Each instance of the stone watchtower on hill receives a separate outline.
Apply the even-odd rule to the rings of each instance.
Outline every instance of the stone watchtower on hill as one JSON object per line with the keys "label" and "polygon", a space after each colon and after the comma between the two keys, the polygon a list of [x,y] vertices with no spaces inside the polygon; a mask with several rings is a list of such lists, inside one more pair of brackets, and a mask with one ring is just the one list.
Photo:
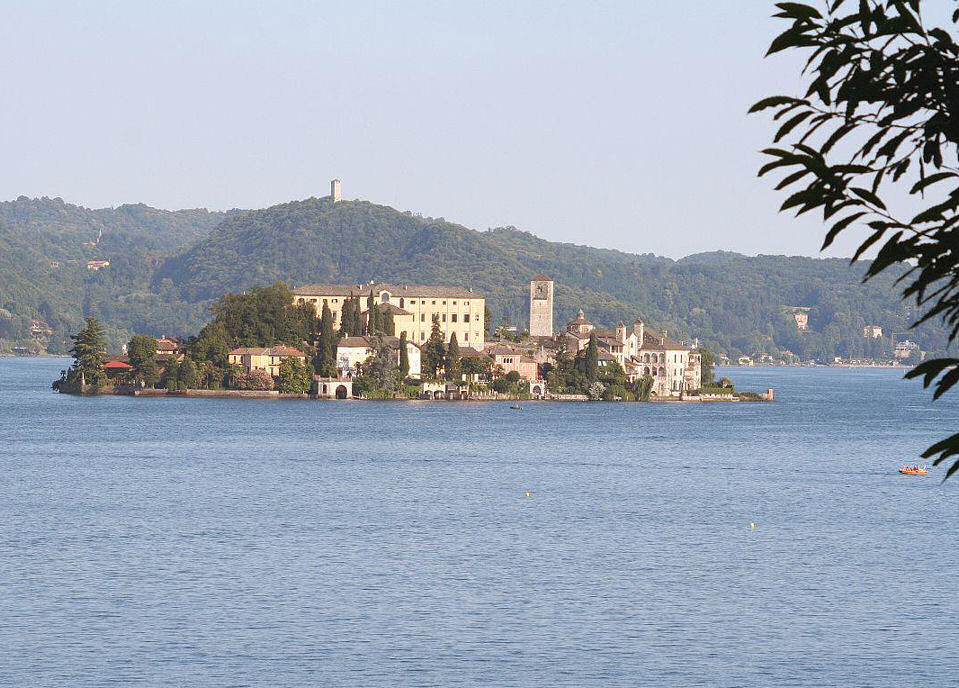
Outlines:
{"label": "stone watchtower on hill", "polygon": [[553,307],[554,281],[542,274],[538,274],[530,281],[530,311],[529,332],[532,337],[551,337],[553,333]]}
{"label": "stone watchtower on hill", "polygon": [[331,191],[330,196],[333,203],[338,202],[342,200],[341,191],[341,183],[339,179],[333,179],[331,182]]}

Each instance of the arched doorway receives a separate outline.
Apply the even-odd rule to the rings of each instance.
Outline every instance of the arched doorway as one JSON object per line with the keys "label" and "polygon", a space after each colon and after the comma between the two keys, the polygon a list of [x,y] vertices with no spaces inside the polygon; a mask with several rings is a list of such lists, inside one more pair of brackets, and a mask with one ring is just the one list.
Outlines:
{"label": "arched doorway", "polygon": [[537,397],[542,396],[542,388],[538,385],[534,385],[531,391],[532,395]]}
{"label": "arched doorway", "polygon": [[335,395],[336,399],[347,399],[347,390],[346,386],[341,384],[336,388]]}

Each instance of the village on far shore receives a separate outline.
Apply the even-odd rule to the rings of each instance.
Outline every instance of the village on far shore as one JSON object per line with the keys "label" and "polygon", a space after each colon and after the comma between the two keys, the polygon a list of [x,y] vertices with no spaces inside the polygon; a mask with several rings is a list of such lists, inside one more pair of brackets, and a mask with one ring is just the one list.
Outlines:
{"label": "village on far shore", "polygon": [[[216,366],[217,354],[206,333],[219,319],[191,340],[135,335],[120,356],[107,356],[88,330],[99,326],[94,320],[75,338],[75,365],[53,384],[60,392],[154,395],[283,397],[296,396],[320,399],[397,399],[695,401],[772,400],[772,389],[760,394],[736,391],[729,379],[714,380],[712,354],[649,327],[637,316],[630,327],[621,320],[612,330],[595,326],[581,309],[560,331],[554,331],[553,280],[539,273],[529,281],[529,331],[517,334],[515,328],[499,327],[488,341],[485,297],[469,288],[374,283],[346,285],[306,285],[289,289],[284,285],[252,290],[249,294],[224,296],[219,314],[229,313],[231,299],[255,298],[267,301],[282,292],[288,300],[284,309],[314,324],[300,346],[274,340],[269,346],[239,346],[218,352],[226,357],[225,365]],[[93,348],[93,361],[83,359]]]}
{"label": "village on far shore", "polygon": [[[214,320],[189,340],[135,334],[119,356],[107,357],[104,331],[96,319],[88,316],[85,327],[72,338],[74,363],[52,386],[61,393],[96,394],[275,397],[339,399],[694,401],[773,401],[773,389],[761,393],[737,391],[729,378],[714,379],[714,356],[709,351],[648,327],[638,315],[629,326],[622,320],[609,330],[590,323],[582,309],[558,331],[554,326],[554,281],[542,273],[529,280],[529,328],[521,334],[511,327],[496,328],[492,341],[487,341],[488,314],[485,297],[470,287],[418,286],[379,283],[257,287],[240,294],[225,294],[213,307]],[[334,204],[341,199],[340,181],[332,180],[330,198]]]}

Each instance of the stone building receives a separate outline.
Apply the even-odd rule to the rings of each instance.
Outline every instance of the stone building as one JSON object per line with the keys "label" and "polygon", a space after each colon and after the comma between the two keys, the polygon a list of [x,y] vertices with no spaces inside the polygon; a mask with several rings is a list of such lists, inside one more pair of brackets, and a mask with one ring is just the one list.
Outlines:
{"label": "stone building", "polygon": [[331,191],[330,196],[333,203],[336,203],[342,200],[341,185],[341,181],[338,179],[333,179],[331,182]]}
{"label": "stone building", "polygon": [[311,303],[320,316],[324,302],[330,308],[336,329],[340,326],[342,306],[351,295],[359,298],[361,308],[365,310],[368,296],[372,291],[376,304],[388,304],[396,309],[393,313],[396,336],[406,331],[408,340],[421,345],[429,338],[434,314],[438,317],[440,327],[447,342],[455,331],[459,345],[482,349],[485,344],[485,297],[467,288],[436,286],[399,286],[380,283],[351,285],[304,285],[293,289],[294,303]]}
{"label": "stone building", "polygon": [[503,375],[514,371],[518,373],[521,378],[528,380],[538,380],[538,365],[535,359],[531,357],[529,349],[497,345],[487,349],[486,353],[492,360],[494,370],[501,370]]}
{"label": "stone building", "polygon": [[877,325],[866,325],[863,330],[863,336],[867,338],[880,339],[883,337],[883,331],[881,327]]}
{"label": "stone building", "polygon": [[538,274],[530,281],[530,310],[529,333],[531,337],[551,337],[553,333],[553,300],[554,282],[544,274]]}

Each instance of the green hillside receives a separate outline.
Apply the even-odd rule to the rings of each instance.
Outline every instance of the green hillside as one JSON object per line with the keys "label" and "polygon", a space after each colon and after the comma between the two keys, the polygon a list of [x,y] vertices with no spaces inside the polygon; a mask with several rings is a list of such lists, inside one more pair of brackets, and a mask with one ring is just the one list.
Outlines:
{"label": "green hillside", "polygon": [[[470,286],[486,294],[495,324],[506,316],[519,325],[527,320],[527,280],[542,271],[556,280],[556,322],[563,323],[581,307],[597,322],[608,324],[642,315],[647,321],[685,338],[698,337],[715,348],[734,354],[791,350],[804,358],[882,354],[883,342],[866,340],[861,333],[865,324],[878,324],[888,332],[906,332],[912,314],[899,299],[890,274],[862,285],[863,264],[850,267],[847,260],[773,256],[748,257],[726,252],[696,255],[680,261],[546,241],[509,227],[480,233],[442,220],[424,218],[367,202],[330,203],[329,199],[310,199],[227,218],[211,235],[161,267],[153,283],[173,285],[180,297],[191,302],[215,297],[222,292],[282,280],[294,285],[311,282],[364,282],[369,280]],[[937,351],[946,345],[941,329],[928,326],[915,334],[925,348]],[[812,332],[800,333],[784,306],[809,306]]]}
{"label": "green hillside", "polygon": [[[113,341],[118,341],[134,328],[178,330],[187,319],[197,325],[205,315],[203,306],[178,303],[171,297],[150,289],[152,275],[163,259],[205,235],[227,215],[201,210],[163,211],[140,204],[93,210],[69,204],[59,199],[30,199],[23,197],[0,205],[0,350],[18,343],[32,349],[30,326],[35,319],[53,333],[41,338],[51,352],[65,351],[68,334],[78,328],[84,315],[97,314],[110,327]],[[95,273],[85,268],[88,260],[109,260],[110,268]]]}
{"label": "green hillside", "polygon": [[[379,281],[470,286],[486,294],[494,325],[506,318],[521,326],[528,318],[528,278],[542,271],[556,280],[556,323],[558,328],[581,307],[596,323],[630,322],[637,316],[679,338],[699,338],[710,346],[733,355],[790,350],[807,359],[888,354],[889,343],[862,337],[865,324],[880,324],[886,332],[907,332],[912,313],[900,300],[891,273],[862,285],[862,265],[850,267],[846,260],[767,256],[749,257],[727,252],[700,254],[678,260],[551,242],[508,227],[479,233],[441,219],[426,218],[367,202],[339,202],[313,198],[249,212],[163,211],[139,205],[93,211],[50,199],[24,199],[0,204],[0,349],[28,337],[31,320],[39,317],[54,333],[48,337],[48,351],[61,351],[83,315],[95,314],[106,324],[116,345],[133,331],[184,335],[196,332],[207,317],[209,302],[223,293],[282,280],[290,283]],[[942,329],[928,325],[910,336],[928,350],[941,351],[946,345]],[[809,306],[811,332],[800,333],[784,306]],[[94,259],[111,260],[110,269],[88,272],[84,263]]]}

